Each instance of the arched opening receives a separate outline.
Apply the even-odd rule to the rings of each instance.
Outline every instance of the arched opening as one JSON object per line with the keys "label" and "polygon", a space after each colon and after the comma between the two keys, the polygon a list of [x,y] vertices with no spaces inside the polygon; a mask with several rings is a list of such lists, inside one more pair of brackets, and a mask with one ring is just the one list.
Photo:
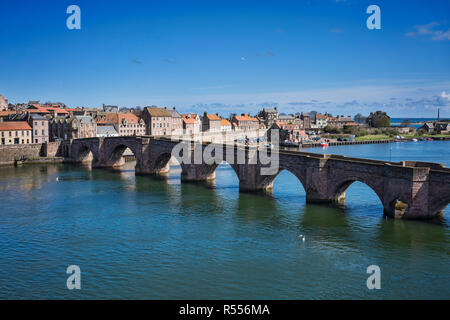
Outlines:
{"label": "arched opening", "polygon": [[443,218],[450,217],[450,208],[449,203],[450,205],[450,200],[443,200],[443,201],[436,205],[436,209],[431,213],[434,213],[436,217],[440,219]]}
{"label": "arched opening", "polygon": [[232,166],[226,161],[222,161],[219,165],[212,166],[211,170],[215,173],[214,187],[219,190],[232,190],[238,192],[239,190],[239,179],[237,174]]}
{"label": "arched opening", "polygon": [[110,155],[107,162],[108,166],[115,167],[120,167],[124,166],[127,162],[131,162],[136,160],[136,158],[134,152],[127,146],[123,144],[116,146]]}
{"label": "arched opening", "polygon": [[295,201],[297,203],[300,201],[305,204],[306,198],[306,192],[303,184],[299,177],[292,172],[287,169],[283,169],[273,178],[272,183],[271,193],[273,197],[282,201],[291,202]]}
{"label": "arched opening", "polygon": [[[349,211],[366,216],[369,215],[374,215],[378,216],[384,212],[384,209],[382,201],[380,197],[370,185],[358,180],[349,180],[339,185],[335,193],[334,198],[336,203],[347,211]],[[400,206],[404,204],[399,200],[392,206]]]}
{"label": "arched opening", "polygon": [[173,156],[169,153],[161,153],[156,159],[154,163],[153,169],[155,174],[168,174],[170,170],[170,161],[172,157]]}
{"label": "arched opening", "polygon": [[94,155],[89,146],[83,144],[83,145],[79,147],[78,152],[76,155],[75,161],[82,164],[86,165],[90,165],[94,162],[95,158]]}

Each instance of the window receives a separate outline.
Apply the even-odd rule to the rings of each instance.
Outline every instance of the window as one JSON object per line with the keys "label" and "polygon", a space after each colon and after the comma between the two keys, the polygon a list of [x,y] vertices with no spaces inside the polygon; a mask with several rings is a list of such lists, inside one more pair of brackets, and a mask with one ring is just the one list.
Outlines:
{"label": "window", "polygon": [[37,130],[36,128],[35,131],[35,135],[38,135]]}
{"label": "window", "polygon": [[22,144],[24,144],[24,139],[22,139]]}
{"label": "window", "polygon": [[45,133],[45,130],[43,128],[42,130],[42,134],[44,137]]}
{"label": "window", "polygon": [[38,139],[35,139],[35,143],[38,143]]}
{"label": "window", "polygon": [[42,126],[44,126],[44,121],[42,121]]}
{"label": "window", "polygon": [[29,144],[29,139],[27,139],[27,144]]}
{"label": "window", "polygon": [[15,136],[18,137],[18,131],[15,131]]}
{"label": "window", "polygon": [[4,132],[1,132],[1,137],[4,137]]}

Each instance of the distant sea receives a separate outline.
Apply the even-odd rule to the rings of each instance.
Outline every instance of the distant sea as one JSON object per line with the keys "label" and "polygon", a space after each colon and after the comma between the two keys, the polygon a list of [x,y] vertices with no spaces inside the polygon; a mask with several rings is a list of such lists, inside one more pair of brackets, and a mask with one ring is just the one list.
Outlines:
{"label": "distant sea", "polygon": [[[400,126],[402,122],[404,119],[408,119],[411,123],[416,122],[420,122],[420,123],[432,121],[436,121],[438,119],[435,117],[433,118],[391,118],[391,126]],[[421,124],[411,124],[411,126],[418,128],[422,126]],[[440,120],[447,120],[450,118],[440,118]]]}

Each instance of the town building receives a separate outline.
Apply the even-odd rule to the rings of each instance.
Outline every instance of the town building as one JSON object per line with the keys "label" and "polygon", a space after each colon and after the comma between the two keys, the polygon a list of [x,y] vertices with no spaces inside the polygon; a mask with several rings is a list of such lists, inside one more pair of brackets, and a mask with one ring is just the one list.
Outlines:
{"label": "town building", "polygon": [[255,118],[251,117],[247,114],[243,114],[239,116],[235,114],[233,114],[231,120],[234,123],[236,123],[236,127],[240,130],[246,131],[257,130],[259,127],[259,121]]}
{"label": "town building", "polygon": [[202,119],[202,131],[207,132],[205,131],[212,132],[221,132],[221,119],[218,114],[209,114],[206,112],[204,112],[204,115]]}
{"label": "town building", "polygon": [[113,125],[98,125],[97,128],[97,137],[115,137],[119,136],[119,133],[118,133]]}
{"label": "town building", "polygon": [[224,132],[228,132],[232,131],[232,127],[230,122],[226,119],[221,119],[221,131]]}
{"label": "town building", "polygon": [[0,94],[0,111],[4,111],[8,110],[8,99],[7,99]]}
{"label": "town building", "polygon": [[198,120],[196,120],[196,118],[194,114],[190,115],[184,115],[182,116],[183,126],[183,133],[186,134],[193,135],[191,134],[196,134],[200,133],[200,124]]}
{"label": "town building", "polygon": [[50,140],[52,141],[73,139],[82,138],[89,138],[97,136],[97,124],[94,118],[90,116],[83,116],[61,117],[53,117],[49,122],[49,126]]}
{"label": "town building", "polygon": [[11,145],[32,144],[32,129],[29,124],[25,121],[7,121],[3,122],[0,122],[0,145]]}
{"label": "town building", "polygon": [[278,118],[278,112],[277,107],[273,108],[264,108],[258,113],[258,117],[262,119],[266,127],[270,127]]}
{"label": "town building", "polygon": [[450,123],[448,122],[425,122],[424,125],[419,128],[419,129],[428,133],[435,133],[442,134],[450,132]]}
{"label": "town building", "polygon": [[45,117],[38,114],[28,114],[28,122],[32,128],[32,143],[40,143],[49,142],[49,122],[48,118]]}
{"label": "town building", "polygon": [[181,114],[179,113],[178,112],[174,106],[173,109],[169,111],[171,115],[172,120],[171,129],[171,134],[174,135],[182,135],[183,133],[183,122]]}
{"label": "town building", "polygon": [[311,123],[311,128],[321,129],[325,128],[328,124],[328,119],[327,115],[323,115],[318,113],[316,113],[314,117],[314,120],[312,124]]}
{"label": "town building", "polygon": [[149,107],[145,107],[143,113],[143,119],[146,125],[146,134],[156,136],[167,136],[171,135],[172,129],[172,115],[167,108]]}
{"label": "town building", "polygon": [[106,105],[102,104],[104,105],[102,106],[103,112],[112,113],[117,113],[119,112],[119,108],[118,106]]}
{"label": "town building", "polygon": [[270,138],[271,137],[270,130],[278,130],[279,134],[279,141],[282,142],[287,142],[285,141],[294,142],[300,142],[300,143],[307,139],[308,139],[308,135],[295,124],[289,124],[279,121],[275,121],[269,129],[268,133]]}
{"label": "town building", "polygon": [[98,115],[96,119],[97,126],[113,126],[116,132],[121,136],[141,136],[145,134],[146,130],[146,126],[144,120],[139,118],[132,113],[104,113]]}

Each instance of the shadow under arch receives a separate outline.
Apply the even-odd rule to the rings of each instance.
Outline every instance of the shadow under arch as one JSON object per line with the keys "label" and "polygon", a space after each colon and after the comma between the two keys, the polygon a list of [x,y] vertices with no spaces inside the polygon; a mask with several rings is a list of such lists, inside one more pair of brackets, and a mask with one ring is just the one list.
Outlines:
{"label": "shadow under arch", "polygon": [[159,175],[159,178],[167,178],[168,175],[170,170],[170,162],[172,155],[171,153],[167,152],[160,152],[156,157],[153,164],[153,169],[156,174]]}
{"label": "shadow under arch", "polygon": [[74,158],[75,163],[76,163],[89,166],[96,163],[98,159],[94,150],[92,150],[92,147],[88,144],[82,143],[84,144],[79,145]]}
{"label": "shadow under arch", "polygon": [[[221,163],[205,164],[206,163],[198,164],[181,164],[182,170],[181,178],[183,182],[194,182],[201,185],[208,187],[216,188],[217,177],[216,173],[219,172],[219,181],[218,185],[221,187],[227,187],[228,184],[223,185],[222,180],[225,176],[221,173],[225,173],[226,177],[228,172],[234,171],[234,176],[237,178],[238,184],[240,180],[239,175],[239,171],[237,166],[229,163],[226,161],[222,161]],[[230,167],[234,170],[227,170],[227,167]],[[233,179],[233,175],[229,178]]]}
{"label": "shadow under arch", "polygon": [[437,202],[431,206],[431,208],[430,212],[434,213],[434,218],[441,219],[445,218],[445,215],[447,215],[447,217],[450,217],[450,205],[449,207],[450,202],[450,198],[446,199],[442,199],[442,200]]}
{"label": "shadow under arch", "polygon": [[107,163],[109,167],[120,167],[124,165],[126,161],[125,156],[129,155],[125,154],[127,150],[130,150],[135,159],[136,158],[136,154],[132,147],[128,146],[127,144],[121,143],[116,146],[107,157]]}

